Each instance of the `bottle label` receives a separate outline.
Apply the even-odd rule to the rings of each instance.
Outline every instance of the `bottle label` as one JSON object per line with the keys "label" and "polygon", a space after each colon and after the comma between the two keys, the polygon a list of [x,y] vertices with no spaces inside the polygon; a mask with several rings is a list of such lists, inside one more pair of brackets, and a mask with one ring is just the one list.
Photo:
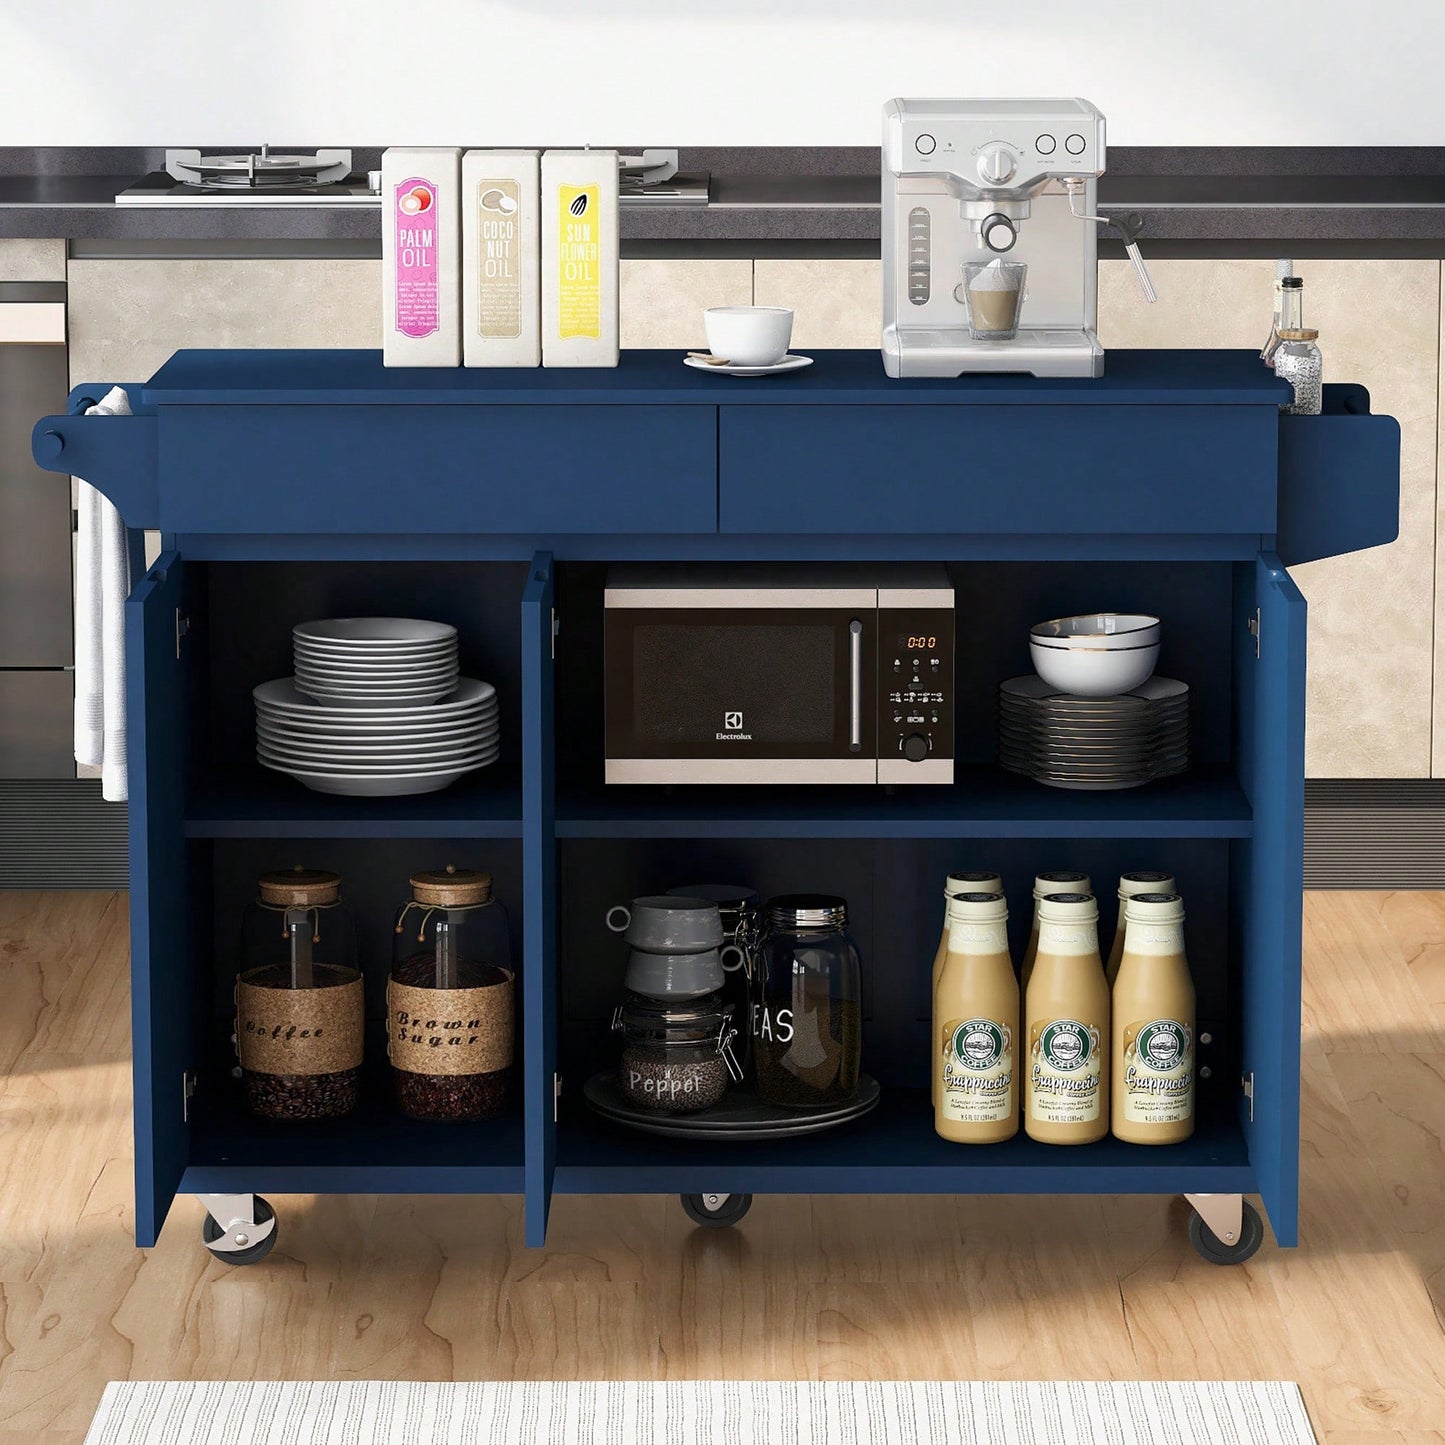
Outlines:
{"label": "bottle label", "polygon": [[522,294],[517,219],[520,208],[520,189],[515,179],[499,178],[478,180],[476,192],[479,253],[474,259],[479,275],[477,327],[480,336],[490,338],[516,338],[522,334]]}
{"label": "bottle label", "polygon": [[1168,1018],[1128,1024],[1123,1031],[1123,1117],[1131,1123],[1170,1124],[1188,1121],[1194,1112],[1194,1066],[1192,1030],[1182,1023]]}
{"label": "bottle label", "polygon": [[962,921],[950,923],[948,935],[948,952],[967,953],[978,955],[992,955],[1008,953],[1007,921]]}
{"label": "bottle label", "polygon": [[561,339],[576,337],[599,338],[601,333],[601,278],[598,210],[600,190],[598,185],[575,186],[563,184],[558,186],[558,245],[557,256],[558,332]]}
{"label": "bottle label", "polygon": [[1184,953],[1183,924],[1178,922],[1148,923],[1135,921],[1126,923],[1125,940],[1125,951],[1144,956],[1179,956],[1182,960]]}
{"label": "bottle label", "polygon": [[438,233],[436,224],[437,192],[434,183],[422,177],[410,177],[395,186],[393,209],[395,224],[395,330],[408,337],[423,338],[438,331],[440,323]]}
{"label": "bottle label", "polygon": [[1041,921],[1039,929],[1038,953],[1059,956],[1085,956],[1098,951],[1097,922],[1065,923]]}
{"label": "bottle label", "polygon": [[1010,1027],[988,1018],[949,1019],[942,1032],[941,1081],[940,1102],[943,1119],[965,1123],[992,1123],[1007,1120],[1016,1114],[1014,1030]]}
{"label": "bottle label", "polygon": [[1102,1060],[1100,1031],[1078,1020],[1065,1018],[1032,1025],[1030,1051],[1029,1109],[1031,1117],[1040,1122],[1059,1124],[1088,1123],[1100,1118]]}

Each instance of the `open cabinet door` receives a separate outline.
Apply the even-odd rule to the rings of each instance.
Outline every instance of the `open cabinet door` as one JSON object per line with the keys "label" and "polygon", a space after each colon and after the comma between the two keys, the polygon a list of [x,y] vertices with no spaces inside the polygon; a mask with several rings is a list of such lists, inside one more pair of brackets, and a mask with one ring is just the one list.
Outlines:
{"label": "open cabinet door", "polygon": [[1242,1121],[1257,1184],[1278,1243],[1289,1247],[1297,1242],[1298,1217],[1305,694],[1306,601],[1275,554],[1267,553],[1236,570],[1236,678],[1240,780],[1253,805],[1254,837],[1237,848],[1233,882],[1234,953],[1238,964],[1241,1025]]}
{"label": "open cabinet door", "polygon": [[527,1245],[540,1246],[545,1242],[556,1158],[556,1078],[557,1058],[554,638],[554,580],[550,553],[535,555],[522,602],[524,947],[523,952],[523,1056],[525,1088],[525,1224]]}
{"label": "open cabinet door", "polygon": [[195,1072],[196,963],[191,946],[184,812],[189,753],[188,682],[190,644],[185,641],[182,619],[188,617],[184,566],[176,552],[165,552],[134,587],[125,608],[131,948],[137,1244],[147,1248],[155,1243],[188,1161],[187,1078]]}

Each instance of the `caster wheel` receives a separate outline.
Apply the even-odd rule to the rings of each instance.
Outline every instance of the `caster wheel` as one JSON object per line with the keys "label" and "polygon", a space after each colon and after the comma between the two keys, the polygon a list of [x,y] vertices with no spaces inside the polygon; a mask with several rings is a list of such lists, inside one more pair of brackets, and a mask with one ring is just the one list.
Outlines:
{"label": "caster wheel", "polygon": [[[238,1250],[224,1250],[215,1247],[216,1241],[222,1237],[222,1228],[209,1213],[203,1218],[202,1229],[203,1242],[217,1260],[233,1266],[249,1265],[263,1260],[274,1248],[278,1231],[277,1226],[255,1244]],[[258,1225],[275,1218],[274,1210],[264,1198],[255,1196],[255,1218]]]}
{"label": "caster wheel", "polygon": [[[737,1224],[748,1212],[751,1207],[753,1196],[749,1194],[711,1195],[700,1194],[692,1195],[680,1195],[682,1205],[689,1218],[697,1225],[710,1228],[726,1228]],[[711,1207],[708,1201],[716,1201]]]}
{"label": "caster wheel", "polygon": [[1188,1224],[1189,1238],[1200,1257],[1210,1263],[1221,1266],[1241,1264],[1254,1256],[1260,1248],[1264,1235],[1263,1223],[1258,1211],[1246,1200],[1242,1206],[1240,1239],[1231,1245],[1220,1240],[1197,1213],[1192,1213]]}

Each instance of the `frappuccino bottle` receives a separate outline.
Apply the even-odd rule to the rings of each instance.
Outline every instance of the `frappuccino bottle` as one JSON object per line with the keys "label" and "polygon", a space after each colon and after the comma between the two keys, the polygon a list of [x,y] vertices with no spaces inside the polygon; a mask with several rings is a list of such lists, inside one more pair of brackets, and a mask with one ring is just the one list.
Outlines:
{"label": "frappuccino bottle", "polygon": [[1112,1132],[1123,1141],[1141,1144],[1174,1144],[1190,1137],[1194,1129],[1195,991],[1187,963],[1183,936],[1184,914],[1182,900],[1176,893],[1139,894],[1125,901],[1127,936],[1113,995],[1112,1055],[1113,1069]]}
{"label": "frappuccino bottle", "polygon": [[1039,906],[1043,898],[1051,894],[1070,892],[1082,894],[1092,894],[1092,884],[1088,875],[1076,872],[1053,872],[1036,875],[1033,888],[1034,911],[1030,937],[1020,968],[1020,984],[1022,992],[1026,992],[1038,950],[1040,931]]}
{"label": "frappuccino bottle", "polygon": [[1118,895],[1119,905],[1115,935],[1105,969],[1106,978],[1111,988],[1117,976],[1124,948],[1126,926],[1125,913],[1125,904],[1128,898],[1146,893],[1172,893],[1176,891],[1176,882],[1173,876],[1164,872],[1128,872],[1120,876]]}
{"label": "frappuccino bottle", "polygon": [[1007,942],[1007,903],[1001,895],[986,891],[955,895],[949,902],[949,926],[944,965],[934,996],[933,1019],[935,1098],[935,1129],[941,1137],[956,1142],[982,1144],[1000,1142],[1014,1136],[1018,1127],[1018,1067],[1019,993]]}
{"label": "frappuccino bottle", "polygon": [[[945,885],[945,912],[940,942],[933,963],[930,990],[930,1000],[935,997],[948,950],[950,921],[949,912],[949,901],[956,896],[969,893],[1003,894],[1002,876],[994,872],[949,873]],[[938,1102],[938,1070],[933,1071],[932,1102],[936,1109]]]}
{"label": "frappuccino bottle", "polygon": [[1025,1015],[1028,1053],[1025,1089],[1025,1130],[1031,1138],[1048,1143],[1085,1145],[1109,1133],[1109,996],[1098,948],[1096,899],[1088,893],[1054,893],[1039,900],[1039,940],[1035,964],[1026,992]]}

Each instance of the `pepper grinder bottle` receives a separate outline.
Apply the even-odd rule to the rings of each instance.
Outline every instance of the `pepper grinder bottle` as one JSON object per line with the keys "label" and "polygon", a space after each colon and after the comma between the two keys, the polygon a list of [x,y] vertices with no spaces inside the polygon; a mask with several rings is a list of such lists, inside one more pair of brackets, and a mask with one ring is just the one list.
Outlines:
{"label": "pepper grinder bottle", "polygon": [[1027,989],[1025,1009],[1029,1057],[1026,1089],[1025,1129],[1030,1138],[1049,1144],[1086,1144],[1102,1138],[1109,1132],[1109,995],[1097,943],[1097,901],[1089,893],[1050,894],[1039,903],[1040,933],[1036,964]]}
{"label": "pepper grinder bottle", "polygon": [[236,1045],[248,1107],[261,1116],[279,1120],[319,1119],[348,1113],[358,1104],[364,1023],[363,983],[356,962],[355,928],[349,908],[340,900],[341,877],[329,871],[298,869],[260,875],[257,898],[248,908],[242,929],[243,968],[236,985]]}
{"label": "pepper grinder bottle", "polygon": [[1092,885],[1089,875],[1076,872],[1051,872],[1036,876],[1033,889],[1034,911],[1030,937],[1020,968],[1020,991],[1025,994],[1034,967],[1039,945],[1040,931],[1040,902],[1051,894],[1067,893],[1092,894]]}
{"label": "pepper grinder bottle", "polygon": [[[944,889],[945,907],[941,938],[933,961],[929,999],[935,999],[948,952],[950,927],[950,900],[963,894],[982,893],[1001,895],[1003,891],[1002,876],[995,872],[955,872],[948,875]],[[937,1069],[932,1069],[932,1103],[936,1110],[939,1103],[939,1075]]]}
{"label": "pepper grinder bottle", "polygon": [[1281,260],[1277,265],[1277,275],[1274,290],[1274,313],[1270,335],[1260,355],[1267,365],[1274,366],[1281,335],[1285,331],[1303,327],[1302,306],[1303,279],[1292,274],[1293,262]]}

